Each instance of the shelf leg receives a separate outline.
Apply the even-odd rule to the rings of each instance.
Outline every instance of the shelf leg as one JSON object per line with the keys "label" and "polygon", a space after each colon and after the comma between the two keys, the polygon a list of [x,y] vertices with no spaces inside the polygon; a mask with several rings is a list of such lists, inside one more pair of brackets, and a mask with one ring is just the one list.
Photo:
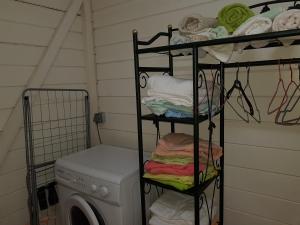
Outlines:
{"label": "shelf leg", "polygon": [[[224,118],[225,120],[224,106],[220,114],[220,145],[223,149],[223,155],[220,160],[221,171],[220,174],[220,190],[219,217],[219,225],[223,225],[224,221],[224,141]],[[222,62],[220,65],[220,83],[221,87],[220,100],[220,105],[223,106],[224,104],[224,97],[225,73],[224,65]]]}
{"label": "shelf leg", "polygon": [[146,213],[145,198],[144,192],[145,184],[143,180],[144,170],[143,144],[142,126],[141,113],[141,94],[140,87],[141,89],[140,80],[139,61],[139,57],[137,52],[138,50],[138,34],[136,30],[134,30],[133,33],[134,58],[135,76],[136,99],[137,115],[137,122],[138,142],[139,162],[139,166],[140,188],[141,207],[142,219],[142,225],[146,225],[147,223]]}

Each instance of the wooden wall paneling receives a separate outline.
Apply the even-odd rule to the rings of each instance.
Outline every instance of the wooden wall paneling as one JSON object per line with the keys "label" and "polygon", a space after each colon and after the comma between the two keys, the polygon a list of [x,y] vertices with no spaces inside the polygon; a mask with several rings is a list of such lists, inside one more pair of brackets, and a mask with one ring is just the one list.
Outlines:
{"label": "wooden wall paneling", "polygon": [[[81,6],[82,0],[74,0],[70,6],[63,20],[58,28],[56,33],[48,47],[44,55],[34,73],[34,76],[31,77],[27,86],[30,87],[39,87],[43,83],[46,76],[55,59],[66,36]],[[1,133],[0,140],[2,144],[2,150],[0,153],[0,164],[2,164],[7,153],[12,144],[22,122],[21,109],[22,109],[21,104],[21,100],[18,100],[18,102],[6,124],[5,125],[4,132]]]}

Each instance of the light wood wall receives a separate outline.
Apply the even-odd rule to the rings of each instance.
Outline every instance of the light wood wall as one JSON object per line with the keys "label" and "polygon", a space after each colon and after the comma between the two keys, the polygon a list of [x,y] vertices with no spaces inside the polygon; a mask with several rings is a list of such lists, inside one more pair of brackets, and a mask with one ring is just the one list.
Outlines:
{"label": "light wood wall", "polygon": [[[226,143],[225,150],[226,154],[225,161],[225,225],[300,225],[300,196],[299,192],[300,180],[300,141],[299,137],[300,127],[282,127],[274,124],[274,116],[268,116],[266,112],[268,104],[275,90],[278,79],[278,69],[275,67],[254,68],[251,73],[251,82],[256,99],[262,114],[263,123],[259,124],[252,121],[248,124],[241,121],[230,108],[226,106],[225,139]],[[205,16],[216,16],[217,12],[223,5],[233,1],[225,0],[191,0],[187,1],[177,0],[157,0],[153,1],[141,0],[93,0],[96,54],[100,111],[106,112],[106,122],[101,128],[101,133],[104,143],[137,149],[136,116],[133,61],[132,34],[132,29],[138,29],[140,37],[147,39],[157,32],[166,30],[169,23],[177,26],[179,19],[190,13],[200,13]],[[276,58],[294,57],[300,49],[291,47],[283,50],[274,49],[259,51],[253,51],[240,55],[235,55],[232,61],[271,57]],[[143,127],[145,147],[147,151],[153,150],[155,143],[155,128],[151,122],[145,122]],[[191,58],[175,59],[175,76],[189,77],[191,73]],[[141,64],[145,66],[166,65],[167,61],[164,57],[151,55],[142,57]],[[235,71],[228,70],[226,76],[226,83],[229,88],[235,78]],[[177,126],[178,131],[191,133],[191,128],[187,126]],[[202,124],[201,135],[207,136],[207,124]],[[163,125],[161,133],[166,133],[170,127]],[[284,78],[289,81],[287,69],[284,73]],[[245,69],[241,74],[241,79],[245,79]],[[215,133],[215,140],[218,140],[218,128]],[[300,103],[297,109],[300,113]],[[253,3],[262,1],[250,1]],[[144,112],[148,110],[143,108]]]}
{"label": "light wood wall", "polygon": [[[71,1],[72,0],[26,0],[22,2],[28,2],[33,4],[28,4],[12,0],[1,0],[0,3],[0,109],[0,135],[5,124],[17,100],[20,96],[30,76],[33,72],[50,41],[63,16]],[[14,144],[0,168],[0,225],[23,225],[28,223],[27,203],[27,193],[25,185],[25,156],[23,128],[21,127]],[[51,69],[45,83],[44,87],[77,88],[86,88],[86,73],[84,53],[84,46],[82,28],[82,17],[78,15],[71,29],[67,36],[54,64]]]}

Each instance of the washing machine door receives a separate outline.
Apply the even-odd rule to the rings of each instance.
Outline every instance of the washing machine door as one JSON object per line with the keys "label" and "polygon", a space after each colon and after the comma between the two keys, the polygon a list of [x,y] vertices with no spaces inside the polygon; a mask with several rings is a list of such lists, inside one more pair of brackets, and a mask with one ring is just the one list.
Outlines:
{"label": "washing machine door", "polygon": [[105,225],[104,219],[103,218],[93,205],[89,203],[84,199],[78,195],[74,195],[67,200],[66,205],[66,212],[67,214],[65,218],[66,218],[66,225]]}

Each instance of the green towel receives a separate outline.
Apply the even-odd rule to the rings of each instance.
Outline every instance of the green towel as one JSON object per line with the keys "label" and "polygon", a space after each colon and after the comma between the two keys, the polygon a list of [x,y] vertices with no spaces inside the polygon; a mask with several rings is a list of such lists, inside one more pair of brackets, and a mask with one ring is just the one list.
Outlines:
{"label": "green towel", "polygon": [[218,13],[218,24],[224,26],[228,31],[230,33],[234,32],[238,27],[248,19],[256,14],[247,6],[243,4],[238,3],[234,3],[226,6]]}

